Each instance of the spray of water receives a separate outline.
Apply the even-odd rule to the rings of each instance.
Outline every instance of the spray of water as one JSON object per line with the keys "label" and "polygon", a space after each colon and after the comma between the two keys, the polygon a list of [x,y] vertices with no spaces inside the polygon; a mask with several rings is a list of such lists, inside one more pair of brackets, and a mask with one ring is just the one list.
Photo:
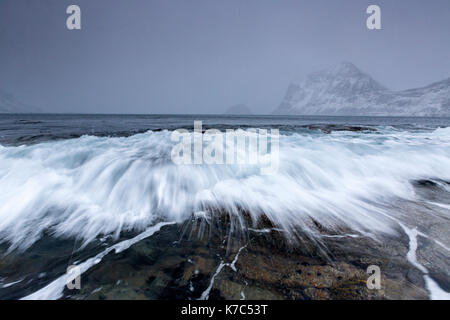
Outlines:
{"label": "spray of water", "polygon": [[210,217],[218,212],[225,212],[239,222],[235,227],[243,230],[263,217],[289,236],[300,231],[313,238],[321,237],[317,224],[331,230],[345,227],[361,233],[375,236],[395,232],[392,221],[386,217],[386,206],[396,198],[418,200],[411,183],[418,179],[439,179],[450,182],[450,127],[429,132],[415,133],[384,129],[371,133],[342,132],[329,134],[315,134],[295,133],[281,135],[279,142],[279,167],[274,175],[261,175],[259,165],[231,164],[211,165],[176,165],[170,160],[174,144],[169,131],[151,132],[120,138],[85,136],[75,139],[15,147],[0,147],[0,241],[7,241],[12,249],[26,249],[39,239],[45,230],[56,237],[79,237],[87,244],[103,233],[117,236],[124,230],[144,230],[158,221],[184,221],[194,214]]}

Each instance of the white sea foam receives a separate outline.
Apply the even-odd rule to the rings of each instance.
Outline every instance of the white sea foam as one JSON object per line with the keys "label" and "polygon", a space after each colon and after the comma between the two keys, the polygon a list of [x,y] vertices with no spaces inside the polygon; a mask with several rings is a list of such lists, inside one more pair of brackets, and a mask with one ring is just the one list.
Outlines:
{"label": "white sea foam", "polygon": [[449,210],[450,213],[450,205],[446,204],[439,203],[433,202],[429,202],[431,204],[445,209]]}
{"label": "white sea foam", "polygon": [[4,289],[15,285],[16,284],[17,284],[23,281],[23,279],[20,279],[20,280],[8,283],[2,284],[0,280],[0,289]]}
{"label": "white sea foam", "polygon": [[222,260],[221,262],[216,270],[214,274],[211,278],[209,286],[204,291],[199,299],[200,300],[208,300],[210,292],[212,289],[216,278],[220,273],[225,266],[227,266],[231,268],[234,272],[237,272],[235,265],[238,260],[242,250],[246,248],[248,246],[246,245],[242,247],[241,247],[236,254],[235,257],[231,263],[224,263]]}
{"label": "white sea foam", "polygon": [[405,232],[409,238],[409,249],[407,254],[407,258],[410,263],[423,272],[426,287],[429,293],[430,300],[450,300],[450,294],[444,290],[430,277],[427,269],[417,261],[416,253],[418,246],[418,235],[425,236],[416,229],[412,229],[399,222],[398,222]]}
{"label": "white sea foam", "polygon": [[439,286],[430,276],[426,275],[424,275],[424,277],[428,291],[430,292],[430,299],[433,300],[450,300],[450,293],[447,292],[441,288]]}
{"label": "white sea foam", "polygon": [[76,139],[25,146],[0,148],[0,241],[9,241],[11,249],[26,249],[41,237],[43,230],[50,230],[55,237],[81,237],[87,244],[98,236],[111,234],[117,236],[122,230],[144,229],[161,219],[167,221],[183,221],[196,212],[208,212],[210,208],[220,208],[239,219],[245,209],[255,221],[263,214],[288,236],[299,228],[313,237],[319,236],[311,219],[332,230],[340,226],[347,226],[359,233],[373,235],[393,232],[392,221],[384,216],[386,206],[395,198],[414,200],[418,197],[411,184],[412,180],[433,178],[450,181],[450,130],[446,128],[432,132],[412,133],[390,130],[374,133],[338,132],[330,134],[299,134],[281,135],[279,143],[279,167],[276,175],[262,176],[257,165],[174,165],[170,158],[172,148],[171,131],[149,132],[129,137],[114,138],[86,136]]}

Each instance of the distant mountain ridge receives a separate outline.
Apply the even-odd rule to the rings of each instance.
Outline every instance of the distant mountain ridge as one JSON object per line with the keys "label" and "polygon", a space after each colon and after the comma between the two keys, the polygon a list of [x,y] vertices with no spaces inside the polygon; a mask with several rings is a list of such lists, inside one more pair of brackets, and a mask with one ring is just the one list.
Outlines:
{"label": "distant mountain ridge", "polygon": [[252,112],[249,108],[249,107],[244,104],[240,104],[229,107],[224,114],[231,115],[251,115],[252,113]]}
{"label": "distant mountain ridge", "polygon": [[28,106],[18,101],[10,94],[0,91],[0,113],[37,113],[42,112],[41,110],[35,107]]}
{"label": "distant mountain ridge", "polygon": [[380,84],[368,75],[349,62],[342,62],[334,67],[310,74],[301,83],[293,83],[289,86],[285,96],[279,107],[272,113],[277,114],[324,115],[335,115],[384,116],[450,116],[450,78],[431,84],[425,87],[399,91],[391,91]]}

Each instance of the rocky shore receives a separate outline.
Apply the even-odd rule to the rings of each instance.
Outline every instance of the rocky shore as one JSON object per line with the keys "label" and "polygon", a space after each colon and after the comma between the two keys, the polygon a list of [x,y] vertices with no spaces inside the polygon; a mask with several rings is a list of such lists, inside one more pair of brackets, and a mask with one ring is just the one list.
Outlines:
{"label": "rocky shore", "polygon": [[[322,236],[313,239],[299,232],[290,237],[263,217],[256,225],[243,231],[226,214],[214,212],[215,219],[193,218],[183,224],[165,225],[149,236],[117,252],[108,249],[122,242],[126,242],[141,233],[137,232],[123,233],[119,239],[114,240],[110,237],[103,237],[81,249],[81,243],[73,239],[55,239],[49,233],[25,252],[9,251],[6,244],[0,245],[0,299],[20,299],[40,290],[61,277],[69,265],[79,265],[103,252],[108,251],[81,274],[81,290],[70,290],[61,285],[61,294],[56,298],[69,299],[164,299],[191,300],[212,299],[216,300],[267,299],[309,300],[334,299],[448,299],[450,288],[450,256],[448,247],[450,223],[447,208],[435,209],[435,215],[427,214],[427,205],[403,202],[397,204],[401,212],[409,212],[408,216],[393,215],[392,219],[396,221],[396,234],[383,236],[377,239],[343,228],[331,231],[313,221]],[[370,265],[379,266],[381,273],[381,289],[369,289],[366,284],[369,277],[367,270]],[[245,225],[252,225],[248,220]]]}
{"label": "rocky shore", "polygon": [[[422,272],[407,260],[409,239],[406,234],[379,242],[361,235],[345,234],[324,236],[324,242],[320,247],[309,244],[293,246],[287,243],[280,231],[267,228],[253,229],[245,236],[231,239],[218,229],[211,228],[198,237],[198,226],[167,226],[152,237],[144,240],[119,254],[111,253],[100,263],[84,274],[82,278],[82,289],[78,291],[64,290],[64,299],[233,299],[293,299],[297,300],[320,299],[429,299]],[[366,283],[369,276],[366,269],[370,265],[378,265],[381,270],[381,289],[368,290]],[[444,287],[449,285],[448,275],[440,270],[433,275]]]}

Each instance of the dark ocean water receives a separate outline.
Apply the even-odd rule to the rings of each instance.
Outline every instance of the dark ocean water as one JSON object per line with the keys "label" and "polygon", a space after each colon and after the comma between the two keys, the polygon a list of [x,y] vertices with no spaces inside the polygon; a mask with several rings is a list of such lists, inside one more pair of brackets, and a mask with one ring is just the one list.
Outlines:
{"label": "dark ocean water", "polygon": [[84,135],[107,136],[128,136],[150,130],[156,131],[165,129],[172,130],[180,128],[193,129],[193,121],[201,120],[205,129],[214,128],[221,130],[228,128],[278,128],[285,132],[304,130],[309,128],[338,129],[344,129],[349,126],[375,127],[380,126],[391,126],[398,129],[411,130],[432,130],[437,128],[450,126],[450,118],[385,117],[354,117],[300,116],[241,116],[219,115],[88,115],[38,114],[0,114],[0,145],[14,145],[27,144],[62,139],[76,138]]}

